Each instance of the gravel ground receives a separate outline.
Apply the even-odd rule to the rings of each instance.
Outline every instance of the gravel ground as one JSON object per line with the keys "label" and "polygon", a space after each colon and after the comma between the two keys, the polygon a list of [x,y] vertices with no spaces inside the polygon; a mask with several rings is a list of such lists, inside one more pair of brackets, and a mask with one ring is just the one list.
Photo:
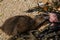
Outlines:
{"label": "gravel ground", "polygon": [[[24,11],[28,10],[30,8],[37,6],[37,3],[41,0],[0,0],[0,26],[2,26],[2,25],[5,21],[7,19],[10,17],[18,15],[27,15],[33,17],[35,16],[33,15],[32,14],[35,13],[36,14],[38,12],[34,12],[31,14],[26,14]],[[1,30],[0,31],[0,40],[6,40],[11,36],[9,36],[6,34]],[[45,1],[43,0],[43,2],[46,2],[46,0]]]}

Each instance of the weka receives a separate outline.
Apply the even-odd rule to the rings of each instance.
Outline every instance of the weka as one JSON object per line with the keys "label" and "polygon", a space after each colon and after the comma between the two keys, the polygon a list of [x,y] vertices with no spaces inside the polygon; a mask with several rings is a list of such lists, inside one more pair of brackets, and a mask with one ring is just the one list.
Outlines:
{"label": "weka", "polygon": [[[25,15],[22,16],[22,15],[18,16],[15,16],[10,18],[6,20],[4,24],[3,24],[1,28],[6,34],[11,35],[16,35],[18,33],[22,33],[35,29],[39,28],[44,22],[43,21],[44,18],[41,16],[40,16],[33,18],[30,17]],[[42,22],[42,23],[41,24],[41,22]]]}
{"label": "weka", "polygon": [[3,24],[1,28],[6,34],[10,35],[14,34],[13,35],[17,34],[17,32],[18,32],[22,33],[27,31],[31,29],[31,27],[32,29],[35,23],[35,21],[30,17],[25,15],[23,16],[15,16],[10,18],[6,20],[4,24]]}

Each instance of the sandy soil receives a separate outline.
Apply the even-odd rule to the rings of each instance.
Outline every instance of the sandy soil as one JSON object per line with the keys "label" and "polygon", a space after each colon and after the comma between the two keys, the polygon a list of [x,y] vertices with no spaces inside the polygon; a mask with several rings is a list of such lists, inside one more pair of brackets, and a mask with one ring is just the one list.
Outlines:
{"label": "sandy soil", "polygon": [[[34,17],[33,13],[37,14],[36,13],[38,12],[34,12],[31,14],[27,14],[23,11],[29,10],[27,9],[37,6],[37,3],[42,0],[1,0],[3,1],[0,0],[0,26],[2,26],[2,25],[5,21],[7,19],[10,17],[18,15],[27,15],[33,17]],[[1,30],[0,31],[0,40],[6,40],[11,36],[9,36],[6,34]],[[43,0],[43,2],[46,2],[46,0],[45,1]]]}

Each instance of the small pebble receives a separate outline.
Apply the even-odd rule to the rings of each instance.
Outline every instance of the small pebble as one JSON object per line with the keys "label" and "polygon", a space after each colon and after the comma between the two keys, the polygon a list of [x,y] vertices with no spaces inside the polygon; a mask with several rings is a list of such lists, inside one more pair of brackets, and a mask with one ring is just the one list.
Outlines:
{"label": "small pebble", "polygon": [[4,13],[0,13],[0,18],[3,14]]}
{"label": "small pebble", "polygon": [[1,3],[3,0],[0,0]]}

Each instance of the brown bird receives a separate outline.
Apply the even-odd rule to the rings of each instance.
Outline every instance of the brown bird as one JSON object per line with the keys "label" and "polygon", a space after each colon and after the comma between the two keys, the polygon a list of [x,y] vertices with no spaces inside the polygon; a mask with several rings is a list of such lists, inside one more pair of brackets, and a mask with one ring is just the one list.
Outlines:
{"label": "brown bird", "polygon": [[[19,33],[23,33],[34,29],[38,29],[43,23],[43,20],[44,18],[40,16],[34,18],[34,19],[28,16],[24,15],[25,16],[15,16],[10,18],[6,20],[4,24],[2,25],[1,29],[8,35],[15,35]],[[42,23],[41,24],[41,22],[42,22]]]}
{"label": "brown bird", "polygon": [[15,16],[10,18],[6,20],[4,24],[3,24],[1,28],[6,34],[10,35],[14,34],[13,35],[17,34],[17,32],[21,32],[20,33],[30,30],[31,27],[34,26],[35,22],[31,17],[27,16],[23,15],[25,16]]}

